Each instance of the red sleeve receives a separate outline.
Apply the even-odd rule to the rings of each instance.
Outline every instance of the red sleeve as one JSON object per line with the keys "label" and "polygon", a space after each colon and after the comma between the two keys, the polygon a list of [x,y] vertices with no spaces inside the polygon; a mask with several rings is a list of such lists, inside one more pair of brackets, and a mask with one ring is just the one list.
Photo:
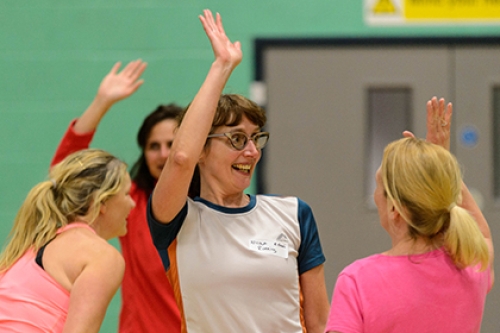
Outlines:
{"label": "red sleeve", "polygon": [[74,126],[76,119],[71,122],[58,147],[53,157],[52,161],[50,165],[51,167],[60,162],[67,156],[74,152],[85,149],[89,148],[90,142],[92,141],[95,131],[90,132],[81,134],[74,131]]}

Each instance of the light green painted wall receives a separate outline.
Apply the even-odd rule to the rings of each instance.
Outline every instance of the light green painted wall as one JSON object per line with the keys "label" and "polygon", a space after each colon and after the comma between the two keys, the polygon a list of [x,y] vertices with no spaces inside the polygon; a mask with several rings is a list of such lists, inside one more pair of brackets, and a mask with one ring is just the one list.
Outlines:
{"label": "light green painted wall", "polygon": [[[495,35],[500,33],[499,26],[492,26],[368,27],[363,22],[362,2],[353,0],[317,0],[308,2],[293,0],[216,1],[102,0],[1,0],[0,5],[0,190],[0,241],[5,240],[20,204],[31,187],[45,177],[52,154],[69,121],[80,114],[91,101],[102,78],[117,60],[126,62],[140,57],[150,65],[144,75],[145,83],[138,93],[128,100],[120,102],[103,121],[92,146],[109,150],[129,163],[133,162],[138,153],[135,143],[135,135],[142,118],[160,103],[176,102],[184,105],[192,99],[203,79],[213,58],[210,46],[197,18],[203,8],[209,8],[222,14],[227,33],[232,39],[241,41],[244,54],[243,62],[233,74],[226,91],[248,95],[249,85],[253,77],[253,40],[257,37],[331,37]],[[115,333],[120,300],[117,296],[110,307],[101,331]]]}

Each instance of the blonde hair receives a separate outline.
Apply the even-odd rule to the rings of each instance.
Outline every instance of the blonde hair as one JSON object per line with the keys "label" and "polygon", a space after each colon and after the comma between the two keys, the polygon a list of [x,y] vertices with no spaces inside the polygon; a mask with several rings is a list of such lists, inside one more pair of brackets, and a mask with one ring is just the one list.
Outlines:
{"label": "blonde hair", "polygon": [[[9,236],[9,241],[0,257],[0,272],[7,270],[30,248],[36,251],[56,236],[57,229],[77,220],[87,223],[92,224],[99,214],[102,203],[120,191],[127,174],[127,165],[107,152],[95,149],[87,149],[69,155],[61,162],[53,167],[49,174],[49,179],[38,184],[31,189],[16,216],[13,227]],[[86,221],[81,220],[83,216],[88,217]]]}
{"label": "blonde hair", "polygon": [[433,245],[437,245],[444,237],[444,246],[457,267],[461,268],[480,263],[483,270],[487,267],[489,258],[488,247],[480,230],[470,213],[457,205],[461,202],[462,175],[456,158],[448,151],[441,147],[416,138],[404,138],[391,143],[385,148],[382,162],[381,173],[385,191],[397,210],[409,226],[409,236],[413,239],[421,238]]}

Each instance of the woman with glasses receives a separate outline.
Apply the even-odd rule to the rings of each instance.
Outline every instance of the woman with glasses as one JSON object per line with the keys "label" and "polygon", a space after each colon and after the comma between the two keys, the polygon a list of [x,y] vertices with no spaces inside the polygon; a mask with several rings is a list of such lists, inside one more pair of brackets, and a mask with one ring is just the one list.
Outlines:
{"label": "woman with glasses", "polygon": [[487,222],[463,181],[457,160],[449,151],[450,136],[451,104],[445,109],[445,101],[434,98],[428,102],[428,128],[427,141],[414,138],[410,132],[405,133],[407,137],[391,143],[385,148],[381,166],[376,174],[376,186],[374,198],[378,211],[381,225],[391,237],[392,245],[388,251],[359,260],[346,267],[339,275],[333,294],[330,314],[326,331],[346,333],[429,332],[444,333],[453,332],[480,332],[481,323],[486,297],[494,282],[493,261],[493,242]]}
{"label": "woman with glasses", "polygon": [[[290,333],[309,332],[323,332],[328,312],[328,301],[324,280],[323,265],[324,259],[313,214],[309,206],[298,198],[245,194],[244,190],[250,186],[253,173],[269,137],[268,133],[262,131],[266,118],[263,110],[253,102],[239,95],[220,95],[234,68],[240,63],[242,56],[239,42],[233,43],[226,37],[219,14],[214,19],[210,11],[206,9],[200,19],[214,51],[215,59],[202,86],[183,116],[168,160],[150,200],[148,218],[153,238],[173,287],[181,313],[183,332],[286,332]],[[189,184],[197,166],[200,174],[200,195],[192,200],[188,196]]]}

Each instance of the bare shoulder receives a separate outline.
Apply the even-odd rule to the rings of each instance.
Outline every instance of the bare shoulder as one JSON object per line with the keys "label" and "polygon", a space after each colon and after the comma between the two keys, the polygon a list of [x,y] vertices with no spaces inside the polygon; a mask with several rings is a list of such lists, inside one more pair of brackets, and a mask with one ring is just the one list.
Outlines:
{"label": "bare shoulder", "polygon": [[62,250],[66,249],[67,252],[83,260],[92,260],[97,259],[100,257],[105,257],[101,259],[106,259],[108,256],[112,258],[121,257],[119,251],[105,240],[92,231],[85,228],[75,228],[66,231],[56,237],[56,238],[53,242],[55,246]]}
{"label": "bare shoulder", "polygon": [[44,269],[57,281],[68,290],[70,291],[75,281],[85,269],[90,269],[97,274],[111,274],[109,277],[116,281],[121,281],[125,265],[124,259],[118,250],[113,246],[90,230],[83,228],[76,228],[66,231],[56,237],[46,248],[43,258]]}

